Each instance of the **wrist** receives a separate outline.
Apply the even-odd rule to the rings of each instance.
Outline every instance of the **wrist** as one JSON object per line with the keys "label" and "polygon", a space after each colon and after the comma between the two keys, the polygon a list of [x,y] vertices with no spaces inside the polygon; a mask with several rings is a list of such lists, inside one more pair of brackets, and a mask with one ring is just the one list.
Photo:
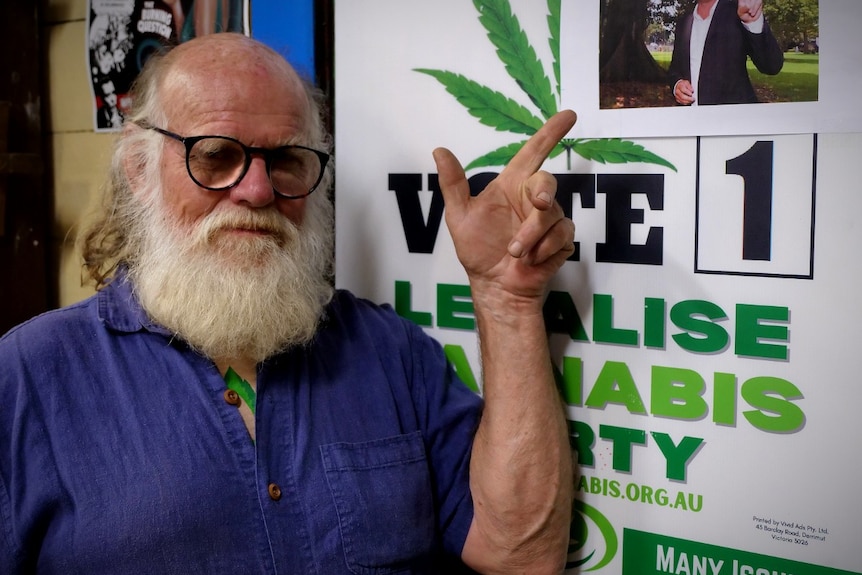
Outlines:
{"label": "wrist", "polygon": [[474,312],[478,322],[490,321],[512,325],[521,325],[526,321],[540,320],[543,324],[543,308],[545,297],[545,292],[532,292],[516,293],[493,282],[470,281],[470,286]]}
{"label": "wrist", "polygon": [[750,33],[757,34],[761,33],[763,31],[764,23],[764,17],[761,13],[758,17],[747,21],[745,19],[741,19],[741,22]]}

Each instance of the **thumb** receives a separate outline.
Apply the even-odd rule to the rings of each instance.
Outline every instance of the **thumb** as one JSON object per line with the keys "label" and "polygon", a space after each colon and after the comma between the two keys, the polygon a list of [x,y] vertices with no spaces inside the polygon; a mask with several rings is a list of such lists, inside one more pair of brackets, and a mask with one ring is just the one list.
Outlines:
{"label": "thumb", "polygon": [[463,168],[458,160],[450,150],[441,147],[434,150],[432,154],[437,167],[438,179],[446,210],[447,218],[460,214],[465,210],[470,197],[469,185]]}

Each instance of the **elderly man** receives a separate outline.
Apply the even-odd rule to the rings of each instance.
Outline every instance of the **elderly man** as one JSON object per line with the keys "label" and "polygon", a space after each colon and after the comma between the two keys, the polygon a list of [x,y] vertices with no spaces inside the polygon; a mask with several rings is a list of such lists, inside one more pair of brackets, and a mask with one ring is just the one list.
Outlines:
{"label": "elderly man", "polygon": [[483,365],[484,403],[457,380],[438,344],[393,312],[330,287],[333,209],[327,195],[332,165],[315,95],[278,54],[242,35],[216,33],[185,43],[148,64],[135,89],[134,106],[118,141],[100,212],[81,237],[86,269],[100,290],[91,299],[31,320],[0,339],[0,565],[4,574],[232,574],[447,573],[461,562],[482,573],[548,573],[560,571],[565,561],[572,496],[572,470],[564,416],[553,380],[541,310],[545,286],[572,250],[573,226],[554,201],[555,178],[537,168],[576,119],[571,111],[554,116],[483,193],[471,198],[463,170],[449,150],[434,150],[450,231],[472,287]]}

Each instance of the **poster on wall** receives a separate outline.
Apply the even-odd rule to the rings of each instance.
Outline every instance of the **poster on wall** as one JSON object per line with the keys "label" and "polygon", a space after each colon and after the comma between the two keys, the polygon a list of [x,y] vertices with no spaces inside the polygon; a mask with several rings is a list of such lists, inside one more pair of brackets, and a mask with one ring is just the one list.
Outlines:
{"label": "poster on wall", "polygon": [[[558,179],[557,199],[576,225],[576,249],[553,282],[545,306],[545,318],[577,463],[576,490],[567,572],[621,575],[862,575],[862,505],[855,494],[862,479],[862,459],[854,446],[861,393],[857,387],[856,329],[862,306],[855,287],[861,280],[862,196],[857,190],[855,168],[862,151],[862,113],[829,93],[835,89],[853,90],[862,75],[852,23],[862,21],[862,4],[851,0],[799,2],[764,0],[765,20],[781,49],[782,65],[777,74],[763,74],[749,61],[750,80],[758,102],[677,104],[668,78],[678,23],[691,2],[618,0],[493,0],[420,2],[335,0],[335,29],[337,189],[336,284],[375,301],[389,303],[440,341],[461,379],[481,393],[481,377],[470,291],[443,221],[444,208],[430,151],[445,145],[460,158],[477,193],[550,114],[570,106],[580,118],[543,166]],[[666,72],[660,80],[616,79],[599,64],[610,53],[618,53],[617,72],[646,55]],[[625,56],[627,36],[610,45],[615,14],[640,9],[639,45]],[[786,22],[808,22],[795,29]]]}
{"label": "poster on wall", "polygon": [[[759,4],[753,1],[712,3],[683,0],[574,0],[564,4],[559,48],[562,73],[560,90],[562,105],[580,111],[582,132],[594,137],[633,137],[850,132],[862,131],[851,94],[861,93],[862,83],[859,60],[862,50],[854,40],[862,6],[850,0],[764,0],[758,18],[742,25],[739,18],[752,19],[747,12],[737,15],[735,7]],[[696,4],[705,8],[692,11]]]}
{"label": "poster on wall", "polygon": [[223,30],[248,33],[248,0],[90,0],[87,24],[87,58],[94,109],[94,129],[98,132],[116,131],[120,128],[124,115],[130,107],[129,91],[133,82],[149,57],[167,46],[176,44],[196,36]]}

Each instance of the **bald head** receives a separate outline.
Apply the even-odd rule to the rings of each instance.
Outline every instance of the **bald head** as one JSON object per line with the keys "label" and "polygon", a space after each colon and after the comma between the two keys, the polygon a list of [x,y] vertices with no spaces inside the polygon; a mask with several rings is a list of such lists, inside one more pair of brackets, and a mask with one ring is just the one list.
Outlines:
{"label": "bald head", "polygon": [[267,90],[272,91],[281,90],[291,100],[297,100],[303,103],[305,108],[309,105],[305,87],[295,70],[278,54],[267,46],[240,34],[210,34],[182,44],[170,53],[167,58],[168,69],[163,80],[162,89],[166,94],[176,95],[180,101],[171,102],[172,106],[194,104],[195,98],[215,89],[231,88],[234,92]]}

